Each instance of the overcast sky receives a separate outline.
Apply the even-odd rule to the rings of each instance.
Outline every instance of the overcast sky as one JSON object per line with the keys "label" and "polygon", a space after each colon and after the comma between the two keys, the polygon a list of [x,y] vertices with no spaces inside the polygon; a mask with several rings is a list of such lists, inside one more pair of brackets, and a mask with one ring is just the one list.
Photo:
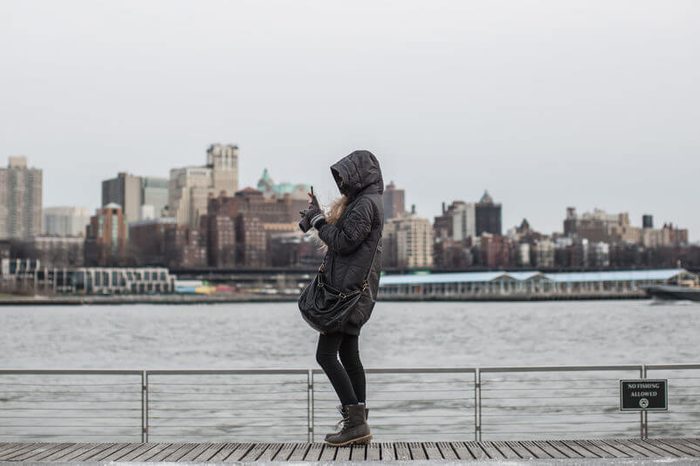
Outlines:
{"label": "overcast sky", "polygon": [[669,220],[691,229],[691,239],[700,240],[700,2],[693,0],[481,1],[455,0],[287,1],[63,0],[59,1],[3,0],[0,4],[0,164],[10,155],[23,154],[44,171],[44,205],[99,206],[100,181],[124,170],[141,175],[167,176],[171,167],[203,164],[207,146],[215,141],[240,145],[240,186],[254,185],[265,166],[276,181],[312,182],[324,201],[336,194],[328,166],[357,147],[374,151],[383,165],[384,177],[407,190],[407,204],[416,203],[418,213],[430,218],[439,213],[441,201],[478,200],[485,188],[502,204],[506,229],[526,218],[534,228],[547,232],[560,229],[566,206],[630,212],[634,224],[640,225],[642,213],[653,213],[657,225]]}

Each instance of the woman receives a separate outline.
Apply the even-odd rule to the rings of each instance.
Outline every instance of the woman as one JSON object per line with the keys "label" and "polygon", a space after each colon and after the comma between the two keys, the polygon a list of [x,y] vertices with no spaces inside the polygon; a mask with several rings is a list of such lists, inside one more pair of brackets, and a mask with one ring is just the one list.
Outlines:
{"label": "woman", "polygon": [[361,327],[367,322],[371,315],[378,289],[381,259],[381,240],[383,225],[383,180],[378,160],[371,152],[362,150],[352,153],[331,166],[331,171],[341,194],[326,217],[314,196],[310,193],[310,203],[308,209],[302,212],[303,219],[316,229],[319,237],[327,247],[323,271],[325,282],[342,291],[362,289],[369,272],[368,286],[350,315],[346,324],[336,333],[320,334],[315,358],[328,377],[341,403],[339,409],[343,417],[341,431],[326,435],[326,442],[334,446],[368,443],[372,436],[368,425],[365,394],[365,373],[360,359],[358,341]]}

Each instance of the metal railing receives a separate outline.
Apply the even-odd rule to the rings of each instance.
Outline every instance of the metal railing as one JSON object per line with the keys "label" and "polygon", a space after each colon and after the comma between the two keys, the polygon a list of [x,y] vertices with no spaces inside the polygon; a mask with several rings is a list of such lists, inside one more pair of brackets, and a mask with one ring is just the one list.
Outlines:
{"label": "metal railing", "polygon": [[[700,435],[700,364],[642,365],[367,369],[367,389],[370,425],[377,440],[476,440],[600,438]],[[23,441],[164,441],[315,441],[321,433],[331,431],[340,417],[336,410],[337,397],[321,369],[244,369],[240,370],[0,370],[0,442]],[[665,412],[619,412],[619,379],[664,378],[669,380],[669,410]]]}

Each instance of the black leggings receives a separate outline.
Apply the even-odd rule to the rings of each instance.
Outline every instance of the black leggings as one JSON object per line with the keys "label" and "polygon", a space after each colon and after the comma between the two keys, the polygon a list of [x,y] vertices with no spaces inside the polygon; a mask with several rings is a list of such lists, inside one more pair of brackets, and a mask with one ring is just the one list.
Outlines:
{"label": "black leggings", "polygon": [[358,336],[340,333],[333,333],[329,334],[320,334],[316,355],[317,361],[328,377],[335,391],[343,405],[356,404],[365,402],[366,385],[365,374],[359,355]]}

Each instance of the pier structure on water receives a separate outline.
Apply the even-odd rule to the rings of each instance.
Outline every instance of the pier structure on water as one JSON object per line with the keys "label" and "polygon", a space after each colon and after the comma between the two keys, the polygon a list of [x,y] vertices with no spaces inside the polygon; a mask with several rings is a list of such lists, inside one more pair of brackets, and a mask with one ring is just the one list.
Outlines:
{"label": "pier structure on water", "polygon": [[509,271],[442,273],[434,273],[403,275],[386,275],[381,278],[379,298],[385,300],[533,300],[598,299],[626,299],[646,297],[645,287],[678,283],[688,280],[697,280],[698,276],[683,269],[649,270],[545,273],[537,271]]}

